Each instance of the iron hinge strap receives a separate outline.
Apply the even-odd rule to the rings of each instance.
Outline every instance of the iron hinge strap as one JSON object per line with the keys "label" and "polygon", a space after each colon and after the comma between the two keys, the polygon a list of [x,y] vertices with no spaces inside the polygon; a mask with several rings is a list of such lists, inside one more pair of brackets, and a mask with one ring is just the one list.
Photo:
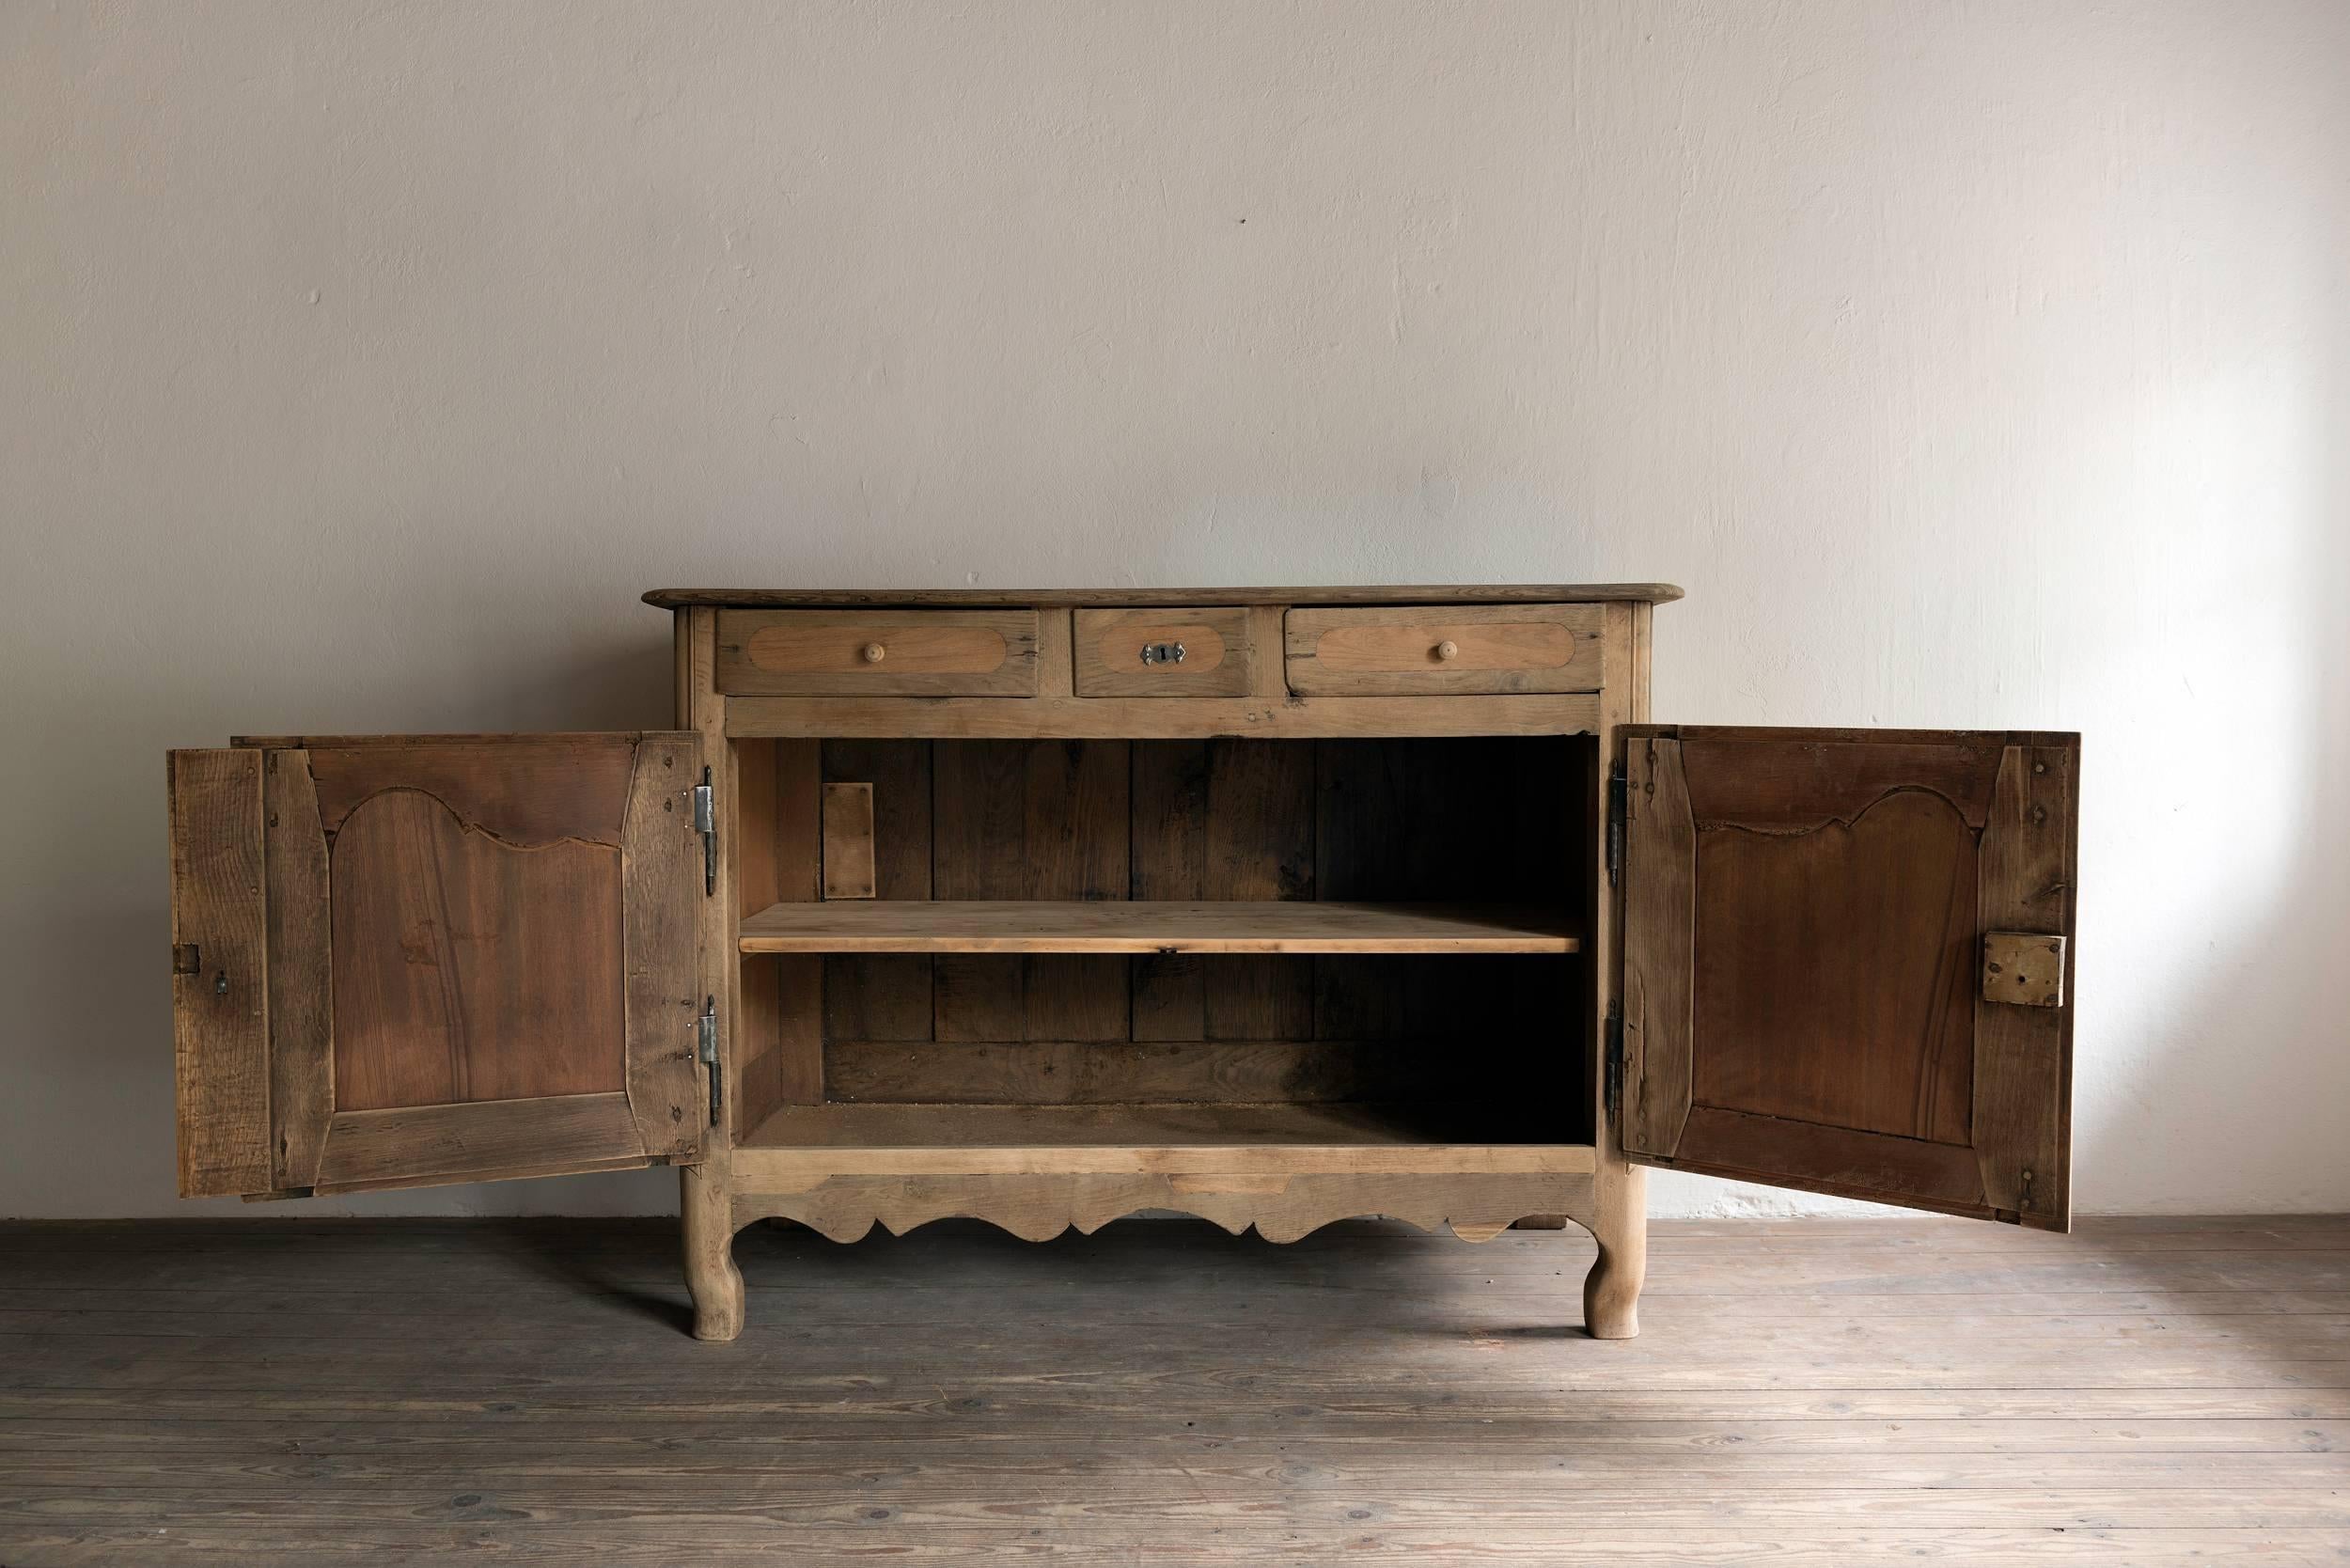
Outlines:
{"label": "iron hinge strap", "polygon": [[1620,1002],[1610,1001],[1606,1021],[1606,1048],[1604,1080],[1604,1103],[1609,1118],[1612,1121],[1621,1113],[1623,1081],[1623,1023]]}
{"label": "iron hinge strap", "polygon": [[1621,769],[1611,772],[1608,781],[1606,847],[1606,869],[1610,887],[1617,885],[1623,858],[1628,810],[1628,785],[1626,776]]}
{"label": "iron hinge strap", "polygon": [[705,999],[705,1008],[697,1020],[698,1058],[706,1067],[709,1097],[709,1125],[718,1125],[722,1100],[720,1058],[718,1049],[718,1022],[714,1008],[714,996]]}
{"label": "iron hinge strap", "polygon": [[706,897],[714,895],[717,862],[717,834],[712,768],[704,766],[701,781],[691,789],[693,825],[703,840]]}

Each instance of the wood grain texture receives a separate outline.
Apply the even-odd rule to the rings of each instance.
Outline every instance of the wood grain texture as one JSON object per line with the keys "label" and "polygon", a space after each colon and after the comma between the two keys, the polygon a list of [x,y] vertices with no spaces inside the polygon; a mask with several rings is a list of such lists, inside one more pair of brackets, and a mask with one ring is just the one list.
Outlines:
{"label": "wood grain texture", "polygon": [[[1131,818],[1129,753],[1124,742],[1043,742],[942,744],[933,747],[933,887],[941,901],[1051,901],[1095,904],[1126,899],[1130,879]],[[934,1032],[940,1040],[1108,1040],[1129,1035],[1129,966],[1120,957],[939,957],[934,965]],[[1038,949],[1014,944],[945,949],[886,944],[868,950],[1024,953]]]}
{"label": "wood grain texture", "polygon": [[1343,1041],[1247,1038],[1228,1040],[964,1043],[831,1041],[824,1048],[829,1096],[841,1103],[880,1102],[1005,1105],[1389,1101],[1433,1094],[1454,1081],[1447,1070],[1460,1046],[1444,1041]]}
{"label": "wood grain texture", "polygon": [[[813,756],[813,743],[756,742],[737,745],[735,812],[728,826],[734,843],[736,898],[755,909],[782,898],[785,874],[779,860],[776,792],[780,748],[789,744]],[[742,1010],[737,1021],[738,1081],[732,1105],[738,1125],[754,1124],[784,1101],[776,1090],[780,1066],[780,985],[776,961],[744,957],[740,964]]]}
{"label": "wood grain texture", "polygon": [[[1872,800],[1851,822],[1830,821],[1804,831],[1700,830],[1692,1037],[1700,1043],[1692,1091],[1696,1102],[1774,1117],[1949,1144],[1966,1142],[1972,1085],[1974,1007],[1978,993],[1975,834],[1944,795],[1901,787]],[[1689,780],[1694,800],[1711,778],[1698,773]],[[1684,759],[1691,768],[1714,765],[1702,752]]]}
{"label": "wood grain texture", "polygon": [[[747,1230],[738,1248],[757,1316],[730,1353],[686,1341],[671,1219],[201,1221],[0,1226],[0,1561],[47,1568],[489,1561],[627,1568],[883,1560],[921,1565],[1029,1560],[1277,1568],[1329,1561],[1590,1568],[1645,1562],[1825,1568],[1880,1563],[2162,1567],[2338,1561],[2350,1428],[2350,1219],[2086,1219],[2072,1237],[1914,1215],[1839,1221],[1658,1220],[1642,1340],[1591,1344],[1562,1289],[1594,1256],[1583,1233],[1509,1232],[1477,1247],[1386,1221],[1340,1222],[1281,1247],[1197,1222],[1134,1222],[1033,1246],[955,1220],[840,1247],[802,1227]],[[1133,1200],[1115,1191],[1068,1203],[1070,1221]]]}
{"label": "wood grain texture", "polygon": [[335,1081],[339,1110],[620,1091],[625,1082],[621,849],[614,843],[570,838],[525,849],[471,825],[437,796],[405,787],[374,792],[346,818],[333,849]]}
{"label": "wood grain texture", "polygon": [[618,846],[636,738],[627,732],[540,736],[316,738],[306,743],[323,828],[332,839],[357,808],[383,791],[400,788],[431,795],[474,828],[518,847],[536,847],[572,839]]}
{"label": "wood grain texture", "polygon": [[177,750],[167,755],[173,946],[197,949],[195,967],[172,975],[179,1188],[182,1197],[258,1193],[273,1188],[262,757],[258,751]]}
{"label": "wood grain texture", "polygon": [[316,1186],[321,1193],[494,1180],[626,1168],[646,1164],[635,1119],[627,1093],[619,1091],[371,1110],[338,1110],[331,1123]]}
{"label": "wood grain texture", "polygon": [[1806,1191],[1862,1197],[1935,1212],[1986,1218],[1976,1156],[1966,1147],[1838,1126],[1782,1119],[1700,1103],[1690,1109],[1674,1167]]}
{"label": "wood grain texture", "polygon": [[1599,704],[1589,693],[1522,696],[1430,697],[1205,698],[1175,702],[1146,698],[1040,697],[1019,702],[982,698],[832,698],[820,702],[780,698],[740,696],[728,700],[728,734],[740,738],[788,736],[827,738],[930,738],[983,741],[1026,741],[1042,735],[1066,739],[1151,739],[1566,735],[1595,732]]}
{"label": "wood grain texture", "polygon": [[637,745],[623,831],[620,900],[625,969],[623,1041],[626,1091],[637,1126],[642,1153],[684,1162],[697,1156],[707,1120],[695,1022],[701,1004],[698,921],[705,898],[702,844],[693,822],[688,792],[702,776],[703,753],[699,736],[692,731],[648,733]]}
{"label": "wood grain texture", "polygon": [[1338,1221],[1375,1215],[1471,1241],[1490,1241],[1522,1215],[1547,1212],[1576,1215],[1588,1210],[1589,1177],[1578,1174],[1453,1174],[1299,1173],[1268,1178],[1249,1171],[960,1177],[830,1177],[803,1190],[743,1189],[734,1200],[737,1224],[767,1216],[789,1217],[837,1242],[857,1241],[878,1225],[895,1236],[941,1219],[976,1217],[1029,1242],[1044,1242],[1072,1230],[1089,1235],[1114,1220],[1146,1210],[1197,1215],[1236,1235],[1252,1229],[1266,1242],[1292,1243]]}
{"label": "wood grain texture", "polygon": [[[1314,892],[1314,747],[1294,743],[1212,741],[1137,743],[1134,745],[1131,895],[1136,900],[1310,901]],[[1309,1037],[1313,1031],[1313,972],[1310,964],[1246,960],[1209,964],[1190,954],[1142,957],[1133,964],[1133,1037],[1138,1040],[1273,1040]]]}
{"label": "wood grain texture", "polygon": [[274,1185],[283,1191],[313,1186],[334,1108],[334,1075],[331,889],[328,848],[306,751],[263,752],[272,1142]]}
{"label": "wood grain texture", "polygon": [[1557,912],[1509,906],[1378,904],[1327,902],[1188,901],[1080,902],[969,900],[773,905],[741,922],[741,942],[744,951],[919,953],[1568,953],[1580,942]]}
{"label": "wood grain texture", "polygon": [[[813,741],[746,743],[736,747],[738,805],[735,821],[737,911],[746,912],[781,900],[809,901],[821,893],[821,747]],[[739,1126],[756,1123],[780,1105],[822,1100],[822,964],[819,959],[745,956],[742,959],[735,1108]]]}
{"label": "wood grain texture", "polygon": [[2037,932],[2062,943],[2053,1006],[2022,1007],[1975,998],[1975,1057],[1971,1125],[1985,1202],[2036,1227],[2063,1230],[2070,1216],[2070,1110],[2072,1095],[2072,976],[2076,886],[2079,737],[2033,736],[2041,744],[2010,745],[2002,754],[1980,856],[1979,919],[1987,930]]}
{"label": "wood grain texture", "polygon": [[[1249,614],[1244,606],[1166,610],[1078,609],[1073,612],[1073,692],[1080,697],[1195,698],[1199,697],[1246,697],[1255,690],[1255,666],[1261,655],[1252,642]],[[1165,644],[1181,645],[1184,655],[1179,663],[1144,662],[1142,650]]]}
{"label": "wood grain texture", "polygon": [[[822,776],[826,782],[869,781],[873,789],[875,897],[885,900],[928,899],[933,895],[932,745],[918,741],[833,741],[822,743]],[[933,965],[929,956],[846,956],[822,958],[822,1030],[831,1037],[880,1040],[930,1040],[933,1032]]]}
{"label": "wood grain texture", "polygon": [[822,897],[827,900],[869,900],[875,897],[875,863],[873,786],[869,782],[828,783],[822,786]]}
{"label": "wood grain texture", "polygon": [[1553,604],[1444,609],[1427,607],[1292,609],[1285,618],[1286,677],[1291,690],[1303,695],[1512,694],[1551,692],[1598,692],[1605,684],[1604,608],[1595,604]]}
{"label": "wood grain texture", "polygon": [[741,609],[718,612],[716,682],[722,694],[749,694],[1029,697],[1037,691],[1038,615],[1034,610],[952,610],[838,612]]}
{"label": "wood grain texture", "polygon": [[1890,795],[1909,792],[1939,798],[1966,828],[1979,831],[1986,820],[1997,766],[2008,741],[2003,734],[1834,730],[1683,728],[1679,730],[1694,815],[1704,829],[1736,825],[1756,832],[1801,833],[1840,823],[1849,825]]}
{"label": "wood grain texture", "polygon": [[643,602],[666,609],[698,605],[774,607],[992,607],[1047,606],[1180,607],[1201,604],[1260,605],[1370,604],[1411,605],[1604,601],[1663,603],[1683,598],[1683,589],[1668,584],[1342,586],[1182,588],[1042,589],[816,589],[671,588],[647,591]]}

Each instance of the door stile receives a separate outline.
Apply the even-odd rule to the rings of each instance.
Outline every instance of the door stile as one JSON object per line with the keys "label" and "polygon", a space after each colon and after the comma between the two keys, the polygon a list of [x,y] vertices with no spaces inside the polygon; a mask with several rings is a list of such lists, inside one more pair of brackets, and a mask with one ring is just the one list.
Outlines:
{"label": "door stile", "polygon": [[2001,1217],[2045,1229],[2065,1230],[2070,1205],[2071,1033],[2076,901],[2076,746],[2041,744],[2046,737],[2020,736],[2002,754],[1979,861],[1978,913],[1983,931],[2032,933],[2064,936],[2062,1007],[2027,1006],[1976,996],[1972,1125],[1985,1200]]}
{"label": "door stile", "polygon": [[271,1188],[269,1020],[261,759],[258,752],[183,750],[168,754],[178,1177],[180,1196],[235,1196]]}
{"label": "door stile", "polygon": [[697,1058],[697,1022],[701,1010],[699,910],[680,905],[674,889],[690,879],[699,896],[700,844],[689,830],[691,791],[700,780],[704,749],[693,735],[641,740],[635,749],[621,841],[623,941],[626,964],[624,1005],[628,1100],[646,1158],[682,1161],[694,1158],[706,1134],[697,1111],[709,1103]]}
{"label": "door stile", "polygon": [[262,759],[267,917],[272,1187],[280,1193],[301,1193],[316,1186],[334,1106],[332,1015],[331,905],[328,851],[306,750],[257,750],[245,754]]}
{"label": "door stile", "polygon": [[1626,917],[1622,984],[1623,1080],[1622,1095],[1626,1148],[1669,1155],[1677,1150],[1692,1106],[1695,914],[1695,827],[1679,742],[1653,737],[1630,740],[1623,748],[1626,774],[1623,895]]}

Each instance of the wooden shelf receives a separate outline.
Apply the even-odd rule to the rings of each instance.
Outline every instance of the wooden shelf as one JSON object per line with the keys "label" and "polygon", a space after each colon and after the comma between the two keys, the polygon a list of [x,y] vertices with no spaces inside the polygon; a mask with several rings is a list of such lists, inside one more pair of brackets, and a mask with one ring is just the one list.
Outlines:
{"label": "wooden shelf", "polygon": [[1371,954],[1451,953],[1554,954],[1579,951],[1580,942],[1561,912],[1512,906],[1291,902],[838,901],[776,903],[742,919],[741,950],[756,953],[1064,953],[1086,954],[1220,953]]}
{"label": "wooden shelf", "polygon": [[830,1104],[782,1107],[751,1132],[733,1152],[737,1185],[835,1176],[1153,1174],[1285,1176],[1322,1173],[1465,1174],[1575,1174],[1593,1170],[1594,1152],[1589,1144],[1473,1140],[1468,1135],[1496,1125],[1492,1108],[1350,1104],[1031,1105]]}

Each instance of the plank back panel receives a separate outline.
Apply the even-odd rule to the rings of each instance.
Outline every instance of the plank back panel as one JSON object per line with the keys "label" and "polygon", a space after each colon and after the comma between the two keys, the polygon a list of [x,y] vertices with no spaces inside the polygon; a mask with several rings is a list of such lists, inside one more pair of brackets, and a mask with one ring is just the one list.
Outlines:
{"label": "plank back panel", "polygon": [[[1314,898],[1314,760],[1312,745],[1266,741],[1136,742],[1133,751],[1132,898],[1138,900],[1310,900]],[[1278,958],[1240,958],[1210,964],[1191,956],[1167,954],[1133,961],[1135,1040],[1279,1040],[1309,1037],[1312,1032],[1312,966]]]}
{"label": "plank back panel", "polygon": [[[1131,827],[1129,745],[1124,741],[942,742],[933,747],[933,897],[950,900],[986,899],[1114,900],[1129,896]],[[934,1031],[941,1041],[1111,1040],[1129,1038],[1128,961],[1120,957],[940,957],[935,964]]]}
{"label": "plank back panel", "polygon": [[[1317,742],[1316,894],[1329,900],[1559,902],[1580,884],[1584,864],[1566,812],[1574,743],[1564,739],[1480,738],[1465,740],[1402,739]],[[1535,1017],[1559,1024],[1556,966],[1515,964],[1492,968],[1486,984],[1463,986],[1459,959],[1402,964],[1333,956],[1317,963],[1317,1032],[1326,1038],[1389,1038],[1485,1031],[1508,1034]]]}
{"label": "plank back panel", "polygon": [[[822,777],[825,784],[858,782],[871,785],[873,896],[880,901],[933,898],[932,749],[929,741],[832,740],[822,743]],[[822,981],[824,1030],[829,1037],[894,1041],[929,1041],[933,1033],[933,961],[927,956],[832,956],[822,959]]]}
{"label": "plank back panel", "polygon": [[[872,783],[878,916],[892,899],[1261,900],[1494,901],[1558,904],[1580,886],[1588,854],[1570,823],[1580,743],[1568,738],[1301,742],[1248,738],[1138,742],[826,742],[826,781]],[[1584,1048],[1574,1019],[1580,961],[1534,957],[1369,959],[1164,954],[1108,962],[1073,956],[826,958],[825,1095],[833,1100],[991,1104],[1412,1099],[1466,1077],[1512,1081],[1555,1107],[1560,1138],[1590,1136],[1578,1083]]]}
{"label": "plank back panel", "polygon": [[[736,833],[731,837],[738,913],[747,915],[779,901],[813,901],[820,893],[820,745],[814,740],[746,742],[736,746]],[[797,955],[745,956],[740,965],[740,1013],[735,1040],[737,1130],[756,1124],[780,1105],[822,1101],[822,959]]]}

